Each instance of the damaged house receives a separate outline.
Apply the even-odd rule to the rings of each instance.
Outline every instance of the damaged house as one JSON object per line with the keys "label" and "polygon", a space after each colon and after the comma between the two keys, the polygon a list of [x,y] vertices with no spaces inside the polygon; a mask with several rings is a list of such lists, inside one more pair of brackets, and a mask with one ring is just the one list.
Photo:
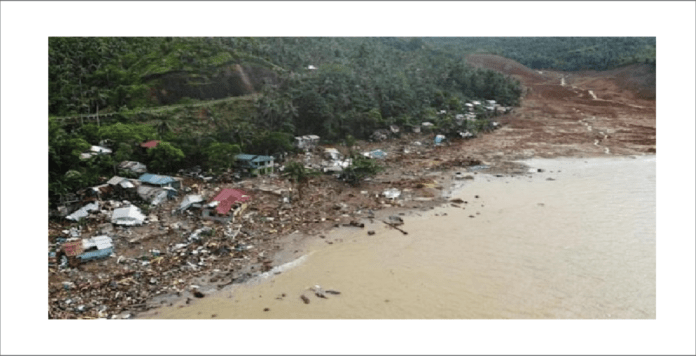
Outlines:
{"label": "damaged house", "polygon": [[147,173],[140,176],[139,180],[141,184],[137,189],[137,194],[144,200],[148,202],[152,205],[159,205],[168,198],[172,198],[177,195],[177,190],[182,188],[181,179],[173,177]]}
{"label": "damaged house", "polygon": [[221,222],[227,222],[232,221],[234,217],[246,209],[246,202],[251,200],[251,196],[242,190],[227,188],[223,189],[202,208],[202,219],[211,220]]}
{"label": "damaged house", "polygon": [[294,138],[294,146],[298,148],[299,149],[310,150],[317,146],[318,145],[320,137],[316,135],[306,135],[304,136],[299,136]]}
{"label": "damaged house", "polygon": [[274,162],[274,158],[271,156],[256,155],[244,154],[239,154],[235,156],[235,160],[238,167],[244,172],[251,175],[255,175],[273,173]]}
{"label": "damaged house", "polygon": [[136,195],[136,189],[140,184],[138,181],[129,179],[124,177],[114,176],[106,183],[111,187],[112,191],[111,190],[112,195],[119,197],[121,199],[133,199]]}
{"label": "damaged house", "polygon": [[111,222],[116,225],[123,225],[127,226],[142,225],[145,220],[145,216],[137,206],[131,206],[120,208],[114,210],[112,215]]}
{"label": "damaged house", "polygon": [[113,242],[111,237],[105,235],[101,235],[86,239],[71,239],[72,241],[65,242],[61,247],[57,257],[64,263],[74,266],[92,260],[107,258],[113,254]]}
{"label": "damaged house", "polygon": [[137,174],[142,174],[147,172],[147,166],[139,162],[133,161],[123,161],[118,165],[118,169],[123,170],[130,173]]}

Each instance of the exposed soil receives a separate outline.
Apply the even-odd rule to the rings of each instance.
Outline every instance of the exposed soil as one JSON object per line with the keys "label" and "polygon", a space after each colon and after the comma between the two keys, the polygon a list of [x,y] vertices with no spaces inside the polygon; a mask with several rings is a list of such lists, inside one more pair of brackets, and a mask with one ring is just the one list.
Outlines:
{"label": "exposed soil", "polygon": [[[518,78],[527,90],[521,106],[515,109],[513,113],[500,118],[503,128],[478,139],[462,142],[462,148],[468,153],[481,156],[491,160],[505,160],[537,157],[590,156],[610,154],[625,155],[656,153],[656,125],[655,72],[650,65],[633,65],[605,72],[580,72],[566,73],[551,71],[534,71],[512,60],[490,55],[471,55],[467,61],[478,67],[497,70]],[[565,85],[561,86],[561,78],[565,78]]]}
{"label": "exposed soil", "polygon": [[[509,114],[495,118],[503,127],[470,140],[457,140],[443,146],[433,146],[434,133],[408,134],[385,142],[361,143],[359,153],[378,147],[389,154],[382,163],[387,169],[373,179],[354,188],[330,175],[314,178],[298,195],[297,188],[282,177],[261,177],[236,183],[223,184],[185,183],[207,197],[217,189],[227,187],[239,188],[251,193],[253,198],[245,212],[230,225],[201,221],[197,214],[170,215],[181,197],[156,211],[157,221],[142,227],[118,229],[113,234],[116,254],[123,257],[94,262],[65,270],[49,268],[49,318],[114,318],[146,312],[155,316],[157,305],[179,303],[182,308],[202,295],[239,283],[303,255],[306,244],[321,239],[328,243],[341,243],[325,239],[324,232],[335,227],[361,229],[360,223],[402,213],[408,209],[427,209],[447,202],[448,194],[458,181],[453,174],[460,172],[459,180],[470,178],[479,172],[507,175],[528,173],[526,167],[513,161],[535,157],[578,157],[651,154],[656,152],[656,119],[654,95],[654,73],[648,66],[634,65],[607,72],[567,73],[531,70],[514,61],[491,55],[472,55],[467,62],[477,67],[494,69],[519,79],[525,87],[525,96],[521,106]],[[179,249],[173,247],[186,241],[193,231],[205,225],[215,229],[211,235]],[[49,227],[49,241],[53,241],[68,224],[52,223]],[[82,236],[96,235],[101,217],[94,216]],[[398,188],[403,195],[392,201],[381,194],[387,188]],[[291,203],[284,202],[282,195],[270,191],[292,190]],[[310,158],[310,162],[318,162],[322,148],[318,148]],[[68,280],[76,284],[68,288],[62,284]],[[160,250],[159,256],[151,255],[151,249]],[[335,147],[346,154],[347,147]],[[290,160],[304,160],[300,155]]]}

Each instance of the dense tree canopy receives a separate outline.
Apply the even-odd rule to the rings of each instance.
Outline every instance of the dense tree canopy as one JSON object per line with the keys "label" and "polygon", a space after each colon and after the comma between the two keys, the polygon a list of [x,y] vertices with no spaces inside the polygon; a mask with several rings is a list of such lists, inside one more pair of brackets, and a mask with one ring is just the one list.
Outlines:
{"label": "dense tree canopy", "polygon": [[[182,167],[197,165],[217,171],[231,168],[233,155],[239,152],[276,155],[291,151],[293,135],[316,134],[329,143],[369,138],[374,131],[392,125],[407,126],[429,121],[444,130],[452,126],[453,114],[462,111],[466,101],[492,99],[505,106],[518,106],[522,92],[520,83],[499,73],[467,67],[465,55],[481,50],[506,56],[534,68],[552,68],[564,70],[591,69],[599,70],[637,61],[655,62],[655,38],[336,38],[289,37],[273,38],[172,38],[102,37],[76,38],[51,37],[49,41],[49,190],[51,198],[100,182],[115,172],[115,165],[124,160],[139,160],[156,172],[171,173]],[[112,154],[80,159],[80,154],[102,141],[112,149]],[[357,160],[354,169],[348,172],[357,183],[374,169],[367,161]],[[190,96],[180,98],[177,106],[163,106],[158,97],[177,90]],[[97,114],[110,115],[108,120],[73,120],[59,117]],[[205,100],[244,95],[254,93],[242,100],[213,103]],[[157,147],[146,151],[138,145],[153,138],[162,141]],[[470,124],[472,130],[480,129],[485,123]],[[438,115],[444,109],[448,115]]]}

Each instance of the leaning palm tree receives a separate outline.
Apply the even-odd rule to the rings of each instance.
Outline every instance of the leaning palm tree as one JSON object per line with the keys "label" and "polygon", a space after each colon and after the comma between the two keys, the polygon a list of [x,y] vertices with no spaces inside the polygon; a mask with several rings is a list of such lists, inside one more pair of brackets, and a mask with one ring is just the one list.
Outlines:
{"label": "leaning palm tree", "polygon": [[311,177],[317,176],[321,172],[314,170],[305,168],[303,164],[299,162],[292,162],[285,166],[284,172],[284,176],[285,176],[295,183],[298,194],[298,199],[302,201],[302,191],[309,181]]}

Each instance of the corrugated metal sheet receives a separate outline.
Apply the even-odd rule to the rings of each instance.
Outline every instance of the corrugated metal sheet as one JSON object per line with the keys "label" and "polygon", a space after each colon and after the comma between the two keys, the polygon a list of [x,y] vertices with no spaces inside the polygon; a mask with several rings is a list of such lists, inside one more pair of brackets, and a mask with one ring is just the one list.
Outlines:
{"label": "corrugated metal sheet", "polygon": [[100,146],[91,146],[90,151],[95,153],[102,154],[108,154],[112,153],[112,150],[108,148]]}
{"label": "corrugated metal sheet", "polygon": [[148,173],[146,173],[138,177],[140,181],[148,184],[157,185],[163,185],[175,182],[177,181],[173,178],[169,176],[165,176]]}
{"label": "corrugated metal sheet", "polygon": [[83,249],[86,250],[95,247],[100,250],[112,247],[113,243],[112,238],[106,235],[96,236],[91,238],[82,240]]}
{"label": "corrugated metal sheet", "polygon": [[201,202],[204,200],[201,195],[187,195],[183,200],[181,204],[179,209],[181,210],[185,210],[193,204],[196,203]]}
{"label": "corrugated metal sheet", "polygon": [[111,222],[115,224],[120,225],[137,225],[142,224],[146,217],[141,213],[139,208],[135,206],[126,207],[117,209],[113,211]]}
{"label": "corrugated metal sheet", "polygon": [[211,199],[211,202],[216,201],[220,202],[216,208],[216,213],[223,215],[227,213],[235,203],[240,202],[246,202],[252,198],[245,192],[237,189],[233,189],[225,188],[221,192]]}
{"label": "corrugated metal sheet", "polygon": [[127,178],[116,176],[113,177],[107,181],[107,184],[112,185],[116,185],[122,182],[122,181],[127,179]]}
{"label": "corrugated metal sheet", "polygon": [[98,203],[94,202],[86,205],[66,217],[66,219],[75,221],[79,221],[82,218],[84,218],[88,216],[90,211],[94,211],[99,209]]}
{"label": "corrugated metal sheet", "polygon": [[133,161],[124,161],[119,164],[119,168],[122,169],[126,169],[131,171],[135,173],[145,173],[147,170],[146,165],[143,164],[139,162]]}
{"label": "corrugated metal sheet", "polygon": [[86,252],[78,257],[84,262],[85,261],[102,258],[106,258],[110,256],[113,252],[113,248],[109,246],[109,248]]}
{"label": "corrugated metal sheet", "polygon": [[256,163],[261,162],[272,161],[273,157],[269,156],[257,155],[243,154],[239,154],[235,156],[235,159],[240,160],[254,162]]}

